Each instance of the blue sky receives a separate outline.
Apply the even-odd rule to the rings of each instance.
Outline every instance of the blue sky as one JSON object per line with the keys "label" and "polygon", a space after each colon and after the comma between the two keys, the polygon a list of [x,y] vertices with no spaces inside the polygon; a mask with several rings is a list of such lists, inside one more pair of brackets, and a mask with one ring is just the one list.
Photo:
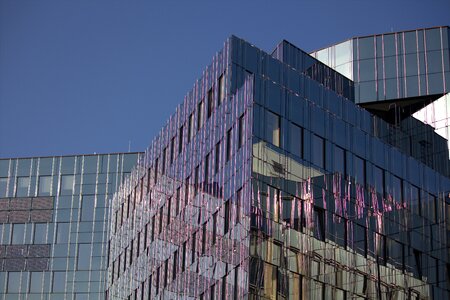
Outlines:
{"label": "blue sky", "polygon": [[286,39],[305,50],[311,51],[355,36],[450,24],[450,1],[402,1],[244,1],[97,1],[26,1],[0,0],[0,157],[14,157],[115,152],[127,151],[131,140],[131,151],[143,151],[161,128],[215,54],[222,46],[227,37],[234,34],[267,51],[271,51],[279,40]]}

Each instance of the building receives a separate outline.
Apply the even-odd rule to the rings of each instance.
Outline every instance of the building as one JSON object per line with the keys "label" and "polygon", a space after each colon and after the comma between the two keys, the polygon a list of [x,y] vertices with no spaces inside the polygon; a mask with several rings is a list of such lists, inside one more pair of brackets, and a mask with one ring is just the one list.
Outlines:
{"label": "building", "polygon": [[[438,27],[352,38],[343,42],[311,53],[311,55],[354,81],[355,85],[355,102],[375,114],[400,127],[404,125],[401,121],[410,116],[413,116],[435,128],[436,132],[449,141],[448,121],[450,113],[448,109],[450,86],[450,54],[449,50],[450,30],[448,26]],[[424,145],[423,158],[430,157],[432,151],[437,152],[443,149],[428,149]]]}
{"label": "building", "polygon": [[[310,55],[284,40],[269,54],[234,36],[230,37],[138,162],[134,170],[113,198],[110,229],[107,298],[115,299],[448,299],[450,290],[449,195],[450,187],[447,140],[435,133],[435,128],[410,117],[449,91],[448,26],[415,31],[356,38]],[[411,61],[416,62],[417,75],[408,73]],[[321,59],[322,55],[329,57],[329,67],[312,56]],[[422,57],[427,62],[422,70]]]}
{"label": "building", "polygon": [[0,159],[0,299],[99,299],[103,300],[106,286],[107,248],[109,216],[109,198],[117,189],[124,177],[130,173],[140,153],[119,153],[112,154],[65,156],[22,158]]}

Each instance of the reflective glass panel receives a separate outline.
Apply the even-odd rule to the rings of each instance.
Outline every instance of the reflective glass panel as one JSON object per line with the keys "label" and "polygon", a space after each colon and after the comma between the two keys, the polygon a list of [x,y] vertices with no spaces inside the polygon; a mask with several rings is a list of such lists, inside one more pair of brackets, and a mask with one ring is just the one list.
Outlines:
{"label": "reflective glass panel", "polygon": [[87,196],[83,196],[82,201],[81,220],[84,221],[92,221],[94,214],[95,200],[95,196],[93,195],[85,195]]}
{"label": "reflective glass panel", "polygon": [[319,167],[324,168],[324,141],[323,139],[315,135],[311,135],[312,139],[312,163]]}
{"label": "reflective glass panel", "polygon": [[16,195],[18,197],[27,196],[28,194],[28,190],[30,183],[30,178],[28,177],[19,177],[17,178]]}
{"label": "reflective glass panel", "polygon": [[8,281],[7,292],[10,293],[17,293],[20,291],[21,273],[22,272],[9,272],[8,275]]}
{"label": "reflective glass panel", "polygon": [[289,133],[290,142],[289,140],[290,146],[290,152],[295,155],[299,157],[302,157],[302,148],[303,144],[302,137],[302,128],[292,123],[290,123],[290,135]]}
{"label": "reflective glass panel", "polygon": [[22,244],[24,243],[25,229],[25,224],[14,224],[13,227],[12,240],[12,244]]}
{"label": "reflective glass panel", "polygon": [[266,111],[266,138],[269,142],[278,147],[280,146],[280,116],[277,115],[269,111]]}
{"label": "reflective glass panel", "polygon": [[4,177],[6,178],[0,178],[0,198],[5,197],[6,197],[6,192],[7,188],[8,178]]}
{"label": "reflective glass panel", "polygon": [[51,181],[52,177],[50,176],[39,176],[39,184],[38,195],[41,196],[49,196],[51,193]]}
{"label": "reflective glass panel", "polygon": [[89,244],[79,244],[78,247],[78,262],[77,266],[78,270],[88,270],[90,265],[91,247],[91,245]]}
{"label": "reflective glass panel", "polygon": [[45,273],[41,272],[31,272],[30,287],[30,292],[33,293],[39,293],[42,291],[43,275]]}
{"label": "reflective glass panel", "polygon": [[70,195],[73,193],[74,175],[62,175],[61,178],[60,194],[63,195]]}

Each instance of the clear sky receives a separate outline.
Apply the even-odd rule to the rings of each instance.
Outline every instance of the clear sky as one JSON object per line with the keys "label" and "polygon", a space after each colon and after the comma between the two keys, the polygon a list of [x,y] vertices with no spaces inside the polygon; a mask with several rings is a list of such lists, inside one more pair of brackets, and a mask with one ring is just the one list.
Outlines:
{"label": "clear sky", "polygon": [[74,1],[36,1],[0,0],[0,157],[13,157],[116,152],[128,151],[130,140],[132,151],[143,151],[158,132],[219,49],[228,36],[234,34],[267,51],[271,51],[279,40],[286,39],[306,51],[311,51],[355,36],[450,24],[450,1],[431,0],[323,1],[269,1],[261,0],[221,1],[173,0],[158,1]]}

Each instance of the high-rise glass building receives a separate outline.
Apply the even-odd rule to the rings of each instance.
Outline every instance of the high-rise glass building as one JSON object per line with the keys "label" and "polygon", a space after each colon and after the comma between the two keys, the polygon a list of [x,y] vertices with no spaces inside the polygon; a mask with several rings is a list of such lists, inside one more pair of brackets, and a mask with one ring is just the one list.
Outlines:
{"label": "high-rise glass building", "polygon": [[[310,55],[284,40],[269,54],[234,36],[229,38],[147,150],[140,158],[135,169],[114,196],[111,207],[107,299],[433,299],[448,299],[450,287],[449,240],[450,187],[447,140],[434,132],[434,128],[411,116],[448,92],[448,27],[436,28],[353,39]],[[316,59],[328,55],[325,64]]]}
{"label": "high-rise glass building", "polygon": [[111,154],[43,157],[0,159],[0,300],[17,299],[69,299],[73,300],[88,299],[96,299],[103,300],[106,286],[107,253],[109,221],[109,202],[113,194],[136,163],[139,153],[119,153]]}

